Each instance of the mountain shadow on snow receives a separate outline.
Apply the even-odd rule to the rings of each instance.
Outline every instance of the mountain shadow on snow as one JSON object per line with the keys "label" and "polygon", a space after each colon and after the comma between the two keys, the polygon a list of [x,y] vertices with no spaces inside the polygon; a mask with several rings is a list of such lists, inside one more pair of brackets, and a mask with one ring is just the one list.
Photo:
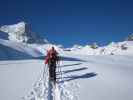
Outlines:
{"label": "mountain shadow on snow", "polygon": [[21,52],[12,48],[5,46],[0,44],[0,60],[16,60],[27,59],[31,59],[32,57],[32,56],[27,54],[23,52]]}
{"label": "mountain shadow on snow", "polygon": [[8,35],[9,37],[8,33],[7,33],[0,31],[0,39],[3,39],[8,40]]}

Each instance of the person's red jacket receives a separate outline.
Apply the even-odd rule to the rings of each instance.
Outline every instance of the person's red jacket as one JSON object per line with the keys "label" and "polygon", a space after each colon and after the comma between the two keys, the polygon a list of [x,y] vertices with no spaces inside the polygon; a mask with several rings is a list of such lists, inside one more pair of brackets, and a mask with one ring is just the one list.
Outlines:
{"label": "person's red jacket", "polygon": [[52,50],[51,48],[48,52],[47,50],[47,55],[45,59],[45,64],[48,64],[49,59],[51,58],[51,54],[54,53],[55,53],[56,56],[58,54],[56,50],[52,48]]}

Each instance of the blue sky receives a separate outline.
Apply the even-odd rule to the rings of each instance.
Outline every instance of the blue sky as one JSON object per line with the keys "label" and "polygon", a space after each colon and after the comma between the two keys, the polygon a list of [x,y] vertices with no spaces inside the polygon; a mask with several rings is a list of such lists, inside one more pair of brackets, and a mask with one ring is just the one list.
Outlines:
{"label": "blue sky", "polygon": [[24,21],[31,24],[32,28],[33,31],[36,32],[42,36],[42,37],[46,37],[50,42],[58,44],[61,44],[67,47],[71,46],[75,44],[79,44],[84,45],[96,42],[100,45],[105,45],[111,42],[112,41],[123,41],[125,38],[127,36],[133,32],[133,1],[131,0],[0,0],[0,25],[9,24],[14,24],[20,21]]}

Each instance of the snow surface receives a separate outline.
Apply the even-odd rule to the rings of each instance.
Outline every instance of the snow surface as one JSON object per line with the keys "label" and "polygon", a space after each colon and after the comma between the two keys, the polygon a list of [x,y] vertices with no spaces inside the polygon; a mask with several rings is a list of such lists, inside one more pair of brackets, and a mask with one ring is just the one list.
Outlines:
{"label": "snow surface", "polygon": [[[60,78],[58,84],[55,90],[56,99],[54,100],[90,100],[88,99],[95,100],[132,100],[133,96],[132,94],[133,90],[133,85],[132,87],[133,80],[132,75],[133,77],[133,56],[128,56],[109,55],[103,55],[99,56],[72,56],[72,58],[80,59],[79,61],[75,60],[71,61],[61,61],[60,65],[61,67],[62,73],[62,81]],[[46,68],[46,66],[44,66],[43,60],[18,60],[20,61],[14,60],[16,61],[0,61],[0,98],[3,100],[51,100],[46,96],[51,95],[48,92],[50,88],[50,85],[48,81],[48,77],[45,81],[42,78],[44,67]],[[61,78],[61,76],[57,74],[57,76]],[[49,75],[47,74],[45,73],[45,75]]]}

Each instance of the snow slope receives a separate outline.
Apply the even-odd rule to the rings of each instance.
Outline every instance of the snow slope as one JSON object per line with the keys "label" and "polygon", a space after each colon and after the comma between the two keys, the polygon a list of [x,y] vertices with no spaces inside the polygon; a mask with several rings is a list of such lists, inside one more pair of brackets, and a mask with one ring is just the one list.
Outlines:
{"label": "snow slope", "polygon": [[8,33],[5,33],[0,31],[0,39],[8,40]]}
{"label": "snow slope", "polygon": [[34,48],[27,45],[27,44],[15,42],[7,40],[0,39],[0,60],[7,60],[5,59],[10,60],[8,59],[12,60],[15,59],[13,60],[17,59],[15,60],[20,59],[27,59],[35,57],[39,57],[42,56],[42,53],[40,52],[39,51],[37,48]]}

